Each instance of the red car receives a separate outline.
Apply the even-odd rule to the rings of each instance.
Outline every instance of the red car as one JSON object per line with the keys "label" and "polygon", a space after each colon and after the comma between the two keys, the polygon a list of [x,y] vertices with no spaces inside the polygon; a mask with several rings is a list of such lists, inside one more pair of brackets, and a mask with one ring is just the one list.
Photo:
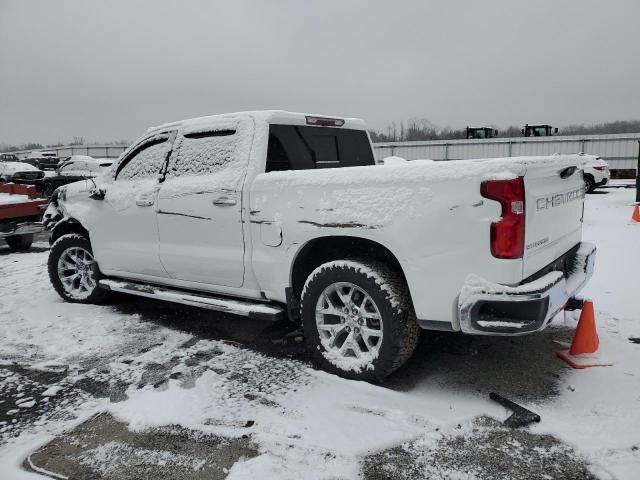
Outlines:
{"label": "red car", "polygon": [[12,184],[0,184],[0,239],[4,238],[10,249],[16,251],[29,249],[34,239],[34,234],[43,231],[43,225],[41,221],[43,210],[47,208],[48,201],[37,197],[35,186]]}

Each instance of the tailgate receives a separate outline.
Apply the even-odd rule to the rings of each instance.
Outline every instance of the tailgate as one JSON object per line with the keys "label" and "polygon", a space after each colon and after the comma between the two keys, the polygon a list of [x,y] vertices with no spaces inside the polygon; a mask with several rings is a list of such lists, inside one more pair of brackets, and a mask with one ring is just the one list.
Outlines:
{"label": "tailgate", "polygon": [[525,246],[523,269],[523,278],[527,278],[552,262],[577,244],[581,239],[584,193],[581,165],[582,161],[578,155],[525,159],[526,169],[525,177],[526,211]]}

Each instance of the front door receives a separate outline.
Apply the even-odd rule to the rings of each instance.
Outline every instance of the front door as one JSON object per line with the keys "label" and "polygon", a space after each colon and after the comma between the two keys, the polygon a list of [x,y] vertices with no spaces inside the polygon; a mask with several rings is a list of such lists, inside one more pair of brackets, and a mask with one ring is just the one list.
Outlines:
{"label": "front door", "polygon": [[166,278],[167,274],[162,266],[158,252],[158,232],[156,216],[156,205],[159,186],[159,176],[163,168],[172,143],[169,134],[154,136],[139,143],[118,165],[114,181],[105,184],[105,195],[96,212],[96,219],[90,233],[94,254],[101,270],[108,274],[118,273],[123,274],[129,273]]}
{"label": "front door", "polygon": [[248,163],[250,135],[245,134],[251,126],[225,121],[218,126],[183,132],[179,135],[169,161],[165,179],[158,193],[158,228],[160,244],[160,258],[169,275],[174,279],[223,286],[242,287],[244,276],[244,244],[242,224],[242,186]]}

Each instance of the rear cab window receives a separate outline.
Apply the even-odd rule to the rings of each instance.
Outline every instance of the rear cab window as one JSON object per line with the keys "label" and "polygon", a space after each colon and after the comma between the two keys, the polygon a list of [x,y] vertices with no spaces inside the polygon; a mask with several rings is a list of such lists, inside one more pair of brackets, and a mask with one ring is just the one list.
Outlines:
{"label": "rear cab window", "polygon": [[334,168],[375,165],[375,161],[367,133],[361,130],[299,125],[288,125],[270,124],[269,129],[269,135],[267,153],[266,172],[275,171],[316,169],[321,168]]}
{"label": "rear cab window", "polygon": [[237,151],[237,141],[236,130],[232,128],[219,129],[211,128],[198,131],[187,131],[178,139],[168,166],[166,175],[166,179],[189,176],[198,176],[212,174],[232,166],[238,160]]}

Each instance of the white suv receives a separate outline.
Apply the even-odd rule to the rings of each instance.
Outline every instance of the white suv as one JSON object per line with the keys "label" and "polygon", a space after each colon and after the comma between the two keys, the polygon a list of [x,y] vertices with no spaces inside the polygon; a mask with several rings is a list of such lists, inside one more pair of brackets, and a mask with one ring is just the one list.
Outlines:
{"label": "white suv", "polygon": [[607,162],[602,159],[601,157],[592,155],[584,155],[586,161],[583,167],[583,172],[585,191],[587,193],[591,193],[596,188],[607,184],[610,178],[610,171]]}

